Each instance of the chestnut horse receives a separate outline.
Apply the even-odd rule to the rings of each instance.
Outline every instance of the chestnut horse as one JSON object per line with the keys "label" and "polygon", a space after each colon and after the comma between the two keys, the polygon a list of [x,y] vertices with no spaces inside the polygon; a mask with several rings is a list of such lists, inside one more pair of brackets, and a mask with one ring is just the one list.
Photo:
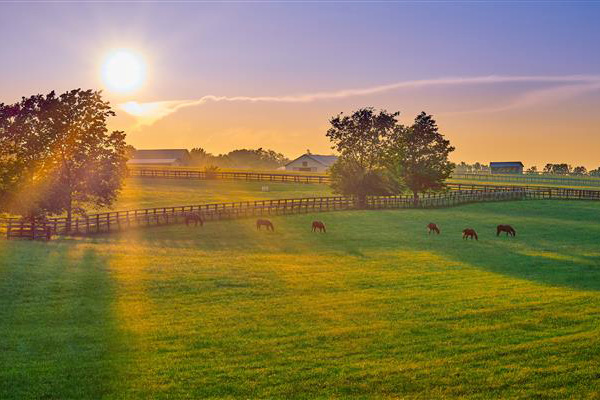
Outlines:
{"label": "chestnut horse", "polygon": [[478,240],[478,238],[477,234],[475,230],[470,228],[468,228],[463,230],[463,239],[467,239],[469,238],[473,239]]}
{"label": "chestnut horse", "polygon": [[199,213],[191,212],[185,214],[185,220],[186,226],[189,226],[190,222],[194,222],[194,226],[198,226],[199,223],[201,227],[202,226],[203,226],[204,221],[202,217]]}
{"label": "chestnut horse", "polygon": [[434,223],[429,223],[427,226],[428,230],[428,234],[431,234],[432,231],[438,234],[440,234],[440,230],[436,224]]}
{"label": "chestnut horse", "polygon": [[274,231],[274,227],[272,222],[270,220],[264,219],[258,219],[256,222],[256,226],[257,230],[260,230],[262,226],[265,226],[268,232],[268,230]]}
{"label": "chestnut horse", "polygon": [[506,235],[516,236],[516,232],[512,226],[508,225],[498,225],[497,228],[497,235],[498,237],[501,232],[506,232]]}
{"label": "chestnut horse", "polygon": [[317,228],[320,232],[325,232],[326,234],[326,229],[324,223],[321,221],[313,221],[312,224],[312,231],[315,232],[316,232]]}

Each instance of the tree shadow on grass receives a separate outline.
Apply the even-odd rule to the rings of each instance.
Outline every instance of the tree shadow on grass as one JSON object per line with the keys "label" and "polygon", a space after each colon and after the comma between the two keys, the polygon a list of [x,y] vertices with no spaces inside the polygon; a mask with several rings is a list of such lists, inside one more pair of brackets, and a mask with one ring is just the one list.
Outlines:
{"label": "tree shadow on grass", "polygon": [[122,359],[123,346],[112,310],[113,289],[106,260],[91,249],[81,250],[68,243],[26,243],[7,243],[0,261],[0,341],[0,399],[47,398],[99,398],[115,393],[119,384],[119,363],[115,360]]}

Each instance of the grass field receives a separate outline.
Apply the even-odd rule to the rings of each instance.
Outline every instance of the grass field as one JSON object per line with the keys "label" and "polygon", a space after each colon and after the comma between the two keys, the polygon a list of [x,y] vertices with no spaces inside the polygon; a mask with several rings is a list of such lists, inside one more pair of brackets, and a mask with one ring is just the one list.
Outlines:
{"label": "grass field", "polygon": [[[350,212],[274,217],[276,233],[256,232],[252,220],[209,222],[201,229],[170,226],[84,239],[64,239],[46,243],[0,242],[0,398],[231,398],[398,397],[421,398],[457,397],[470,398],[597,398],[600,388],[600,204],[588,202],[526,201],[469,205],[452,209]],[[515,224],[517,238],[495,237],[494,226],[499,223]],[[460,231],[469,225],[479,231],[480,241],[462,241]],[[327,224],[328,234],[311,234],[310,221],[320,218]],[[435,220],[443,230],[441,236],[426,236],[425,224]]]}
{"label": "grass field", "polygon": [[[256,182],[236,181],[198,180],[145,178],[127,178],[125,182],[123,189],[112,209],[116,210],[198,204],[206,203],[288,198],[326,196],[333,195],[328,185],[316,184]],[[269,191],[262,191],[262,186],[268,186]]]}

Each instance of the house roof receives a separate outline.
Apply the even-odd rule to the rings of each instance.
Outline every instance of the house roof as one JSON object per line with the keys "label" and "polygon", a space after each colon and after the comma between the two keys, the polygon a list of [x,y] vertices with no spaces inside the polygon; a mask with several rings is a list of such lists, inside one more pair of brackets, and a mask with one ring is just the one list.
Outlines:
{"label": "house roof", "polygon": [[299,157],[291,161],[287,164],[285,165],[288,165],[304,157],[306,157],[310,158],[319,163],[327,167],[331,166],[338,158],[338,156],[332,155],[324,155],[308,154],[304,154]]}
{"label": "house roof", "polygon": [[127,164],[141,164],[139,165],[146,164],[170,164],[179,161],[179,159],[171,158],[173,159],[132,159],[128,160]]}
{"label": "house roof", "polygon": [[149,149],[145,150],[136,150],[133,155],[132,159],[152,159],[156,160],[161,159],[172,159],[187,160],[189,157],[189,153],[187,149]]}
{"label": "house roof", "polygon": [[490,162],[490,167],[523,167],[524,165],[522,162],[518,161],[514,162]]}

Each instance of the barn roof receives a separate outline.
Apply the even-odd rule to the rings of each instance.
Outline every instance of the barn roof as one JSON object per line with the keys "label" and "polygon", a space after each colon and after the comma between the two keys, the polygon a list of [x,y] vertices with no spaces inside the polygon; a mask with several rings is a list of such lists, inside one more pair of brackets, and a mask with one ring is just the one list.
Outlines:
{"label": "barn roof", "polygon": [[126,163],[131,164],[139,165],[148,164],[170,164],[174,163],[179,160],[177,159],[151,159],[149,158],[137,159],[133,158],[135,159],[131,159]]}
{"label": "barn roof", "polygon": [[304,154],[299,157],[291,161],[287,164],[285,165],[288,165],[304,157],[306,157],[310,158],[319,163],[327,167],[331,166],[338,158],[338,156],[332,155],[324,155],[308,154]]}
{"label": "barn roof", "polygon": [[490,162],[490,167],[524,167],[524,165],[522,162],[518,161],[514,162]]}
{"label": "barn roof", "polygon": [[155,160],[164,159],[172,159],[187,160],[189,157],[189,153],[187,149],[149,149],[145,150],[136,150],[133,155],[132,159],[151,159]]}

